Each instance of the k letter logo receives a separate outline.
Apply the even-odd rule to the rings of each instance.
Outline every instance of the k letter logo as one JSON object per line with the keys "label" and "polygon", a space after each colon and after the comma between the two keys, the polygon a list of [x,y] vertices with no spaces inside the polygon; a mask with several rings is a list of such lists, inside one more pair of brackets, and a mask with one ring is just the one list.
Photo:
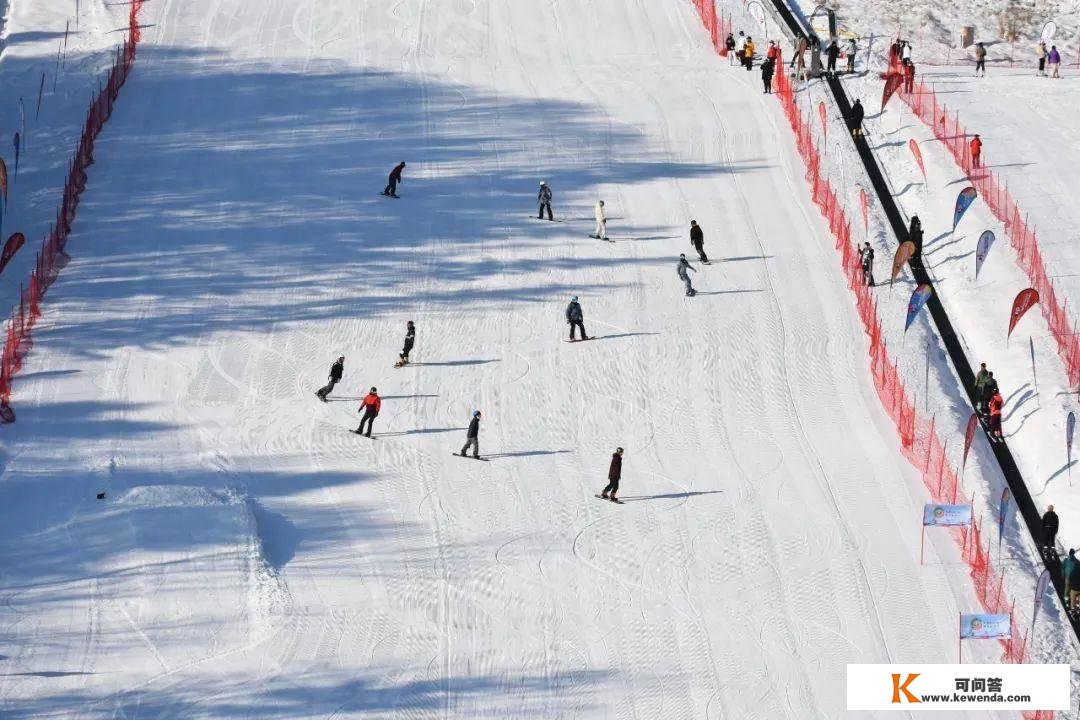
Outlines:
{"label": "k letter logo", "polygon": [[918,697],[914,696],[907,688],[919,675],[918,673],[909,673],[906,680],[901,684],[900,679],[902,675],[897,673],[891,674],[893,687],[892,703],[901,703],[900,694],[902,691],[908,703],[921,703]]}

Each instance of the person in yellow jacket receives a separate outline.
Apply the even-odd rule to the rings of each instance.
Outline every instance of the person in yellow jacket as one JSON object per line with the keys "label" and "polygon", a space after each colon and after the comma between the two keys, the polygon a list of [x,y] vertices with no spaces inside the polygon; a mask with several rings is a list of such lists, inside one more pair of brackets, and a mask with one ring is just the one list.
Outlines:
{"label": "person in yellow jacket", "polygon": [[748,38],[744,50],[743,61],[745,66],[748,71],[752,70],[752,65],[755,52],[755,46],[751,38]]}

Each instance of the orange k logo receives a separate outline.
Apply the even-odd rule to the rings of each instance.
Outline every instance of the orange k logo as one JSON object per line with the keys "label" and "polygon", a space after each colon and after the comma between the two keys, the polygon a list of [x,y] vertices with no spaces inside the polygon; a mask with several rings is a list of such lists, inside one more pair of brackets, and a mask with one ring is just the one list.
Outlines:
{"label": "orange k logo", "polygon": [[892,703],[901,703],[900,694],[902,691],[908,703],[922,703],[919,699],[906,689],[920,675],[909,673],[907,679],[901,684],[900,682],[901,674],[891,674],[893,686],[893,690]]}

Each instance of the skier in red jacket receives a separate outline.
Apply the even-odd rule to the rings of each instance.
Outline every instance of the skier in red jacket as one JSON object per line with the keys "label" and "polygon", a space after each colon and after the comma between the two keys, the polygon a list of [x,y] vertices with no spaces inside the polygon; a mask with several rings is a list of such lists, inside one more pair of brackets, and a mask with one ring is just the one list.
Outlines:
{"label": "skier in red jacket", "polygon": [[1001,415],[1004,402],[1000,392],[995,391],[991,397],[988,404],[990,419],[990,429],[991,439],[997,442],[1003,442],[1001,423],[1002,420]]}
{"label": "skier in red jacket", "polygon": [[981,168],[981,156],[982,142],[979,135],[976,133],[970,143],[970,149],[972,161],[972,168]]}
{"label": "skier in red jacket", "polygon": [[372,387],[370,391],[363,399],[359,410],[364,413],[359,426],[357,430],[353,431],[357,434],[366,434],[363,432],[365,421],[368,425],[366,436],[370,438],[373,427],[373,421],[378,415],[381,408],[381,398],[378,396],[376,387]]}
{"label": "skier in red jacket", "polygon": [[904,92],[908,94],[912,94],[915,77],[915,68],[914,63],[909,60],[905,62],[904,69]]}

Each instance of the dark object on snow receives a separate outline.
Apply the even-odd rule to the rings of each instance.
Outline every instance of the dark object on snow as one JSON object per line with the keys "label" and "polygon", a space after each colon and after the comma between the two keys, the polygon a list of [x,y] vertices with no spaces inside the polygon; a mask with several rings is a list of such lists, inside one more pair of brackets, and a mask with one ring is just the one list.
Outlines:
{"label": "dark object on snow", "polygon": [[103,500],[107,497],[105,492],[100,492],[96,494],[96,499],[99,500]]}

